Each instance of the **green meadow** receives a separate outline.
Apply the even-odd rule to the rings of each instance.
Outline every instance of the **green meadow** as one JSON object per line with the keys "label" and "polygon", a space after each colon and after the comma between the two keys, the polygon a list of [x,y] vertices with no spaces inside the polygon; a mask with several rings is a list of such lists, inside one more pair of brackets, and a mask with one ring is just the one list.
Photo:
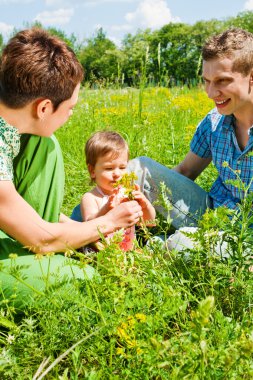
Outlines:
{"label": "green meadow", "polygon": [[[229,215],[226,210],[220,209],[206,214],[200,224],[199,230],[194,236],[196,247],[184,253],[168,251],[155,242],[147,247],[144,242],[154,234],[168,233],[170,225],[158,216],[157,226],[151,230],[141,229],[135,249],[128,253],[123,252],[113,243],[97,254],[85,254],[78,252],[67,252],[76,258],[76,263],[83,269],[88,263],[98,271],[94,279],[82,282],[74,281],[70,287],[60,287],[55,279],[55,285],[48,286],[44,293],[34,294],[34,301],[19,314],[13,305],[15,294],[2,302],[0,320],[1,328],[0,378],[5,380],[42,379],[76,380],[83,379],[95,380],[102,379],[157,380],[180,379],[253,379],[253,322],[252,318],[253,262],[250,252],[252,245],[251,214],[252,196],[248,195],[237,213]],[[129,143],[131,157],[146,155],[171,168],[180,162],[189,149],[189,144],[198,123],[213,106],[201,88],[189,89],[185,87],[172,89],[162,88],[148,88],[142,91],[131,88],[114,90],[108,89],[82,89],[79,101],[70,120],[56,133],[62,147],[66,174],[65,194],[63,212],[68,215],[90,185],[83,152],[85,142],[94,131],[106,129],[119,131]],[[202,187],[208,190],[216,176],[216,170],[211,166],[197,180]],[[222,239],[228,244],[229,254],[226,258],[214,252],[222,229],[224,233]],[[16,268],[16,277],[25,284],[21,268]],[[50,267],[50,254],[38,260],[47,260]],[[167,192],[164,188],[161,195]]]}

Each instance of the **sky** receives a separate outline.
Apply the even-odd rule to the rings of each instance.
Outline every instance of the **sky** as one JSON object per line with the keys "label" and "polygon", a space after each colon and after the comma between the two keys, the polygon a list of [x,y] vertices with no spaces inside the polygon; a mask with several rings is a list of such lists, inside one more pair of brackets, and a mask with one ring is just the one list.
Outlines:
{"label": "sky", "polygon": [[123,38],[128,33],[135,34],[138,29],[145,29],[149,28],[153,30],[159,29],[164,25],[170,22],[180,22],[192,24],[200,20],[208,20],[214,18],[221,20],[228,17],[232,17],[243,11],[253,11],[253,0],[142,0],[0,0],[0,32],[6,41],[11,34],[14,28],[21,29],[37,20],[41,22],[43,26],[47,27],[51,26],[64,31],[69,37],[73,32],[80,42],[95,35],[97,29],[101,27],[106,32],[106,36],[119,45]]}

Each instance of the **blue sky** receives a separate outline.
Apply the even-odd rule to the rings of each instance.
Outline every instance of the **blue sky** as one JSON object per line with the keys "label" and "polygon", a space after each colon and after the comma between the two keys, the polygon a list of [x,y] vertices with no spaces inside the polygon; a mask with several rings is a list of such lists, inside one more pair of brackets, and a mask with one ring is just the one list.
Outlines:
{"label": "blue sky", "polygon": [[147,29],[145,28],[158,29],[170,22],[175,22],[179,21],[192,24],[200,20],[207,20],[213,18],[221,19],[232,16],[236,16],[240,12],[247,10],[253,11],[253,0],[166,0],[0,0],[0,33],[7,39],[14,27],[19,29],[24,27],[26,22],[30,23],[36,20],[40,21],[45,27],[52,26],[62,29],[69,35],[73,32],[78,37],[79,41],[92,36],[98,27],[102,27],[106,32],[108,38],[112,39],[115,43],[119,44],[125,34],[130,33],[134,34],[138,29]]}

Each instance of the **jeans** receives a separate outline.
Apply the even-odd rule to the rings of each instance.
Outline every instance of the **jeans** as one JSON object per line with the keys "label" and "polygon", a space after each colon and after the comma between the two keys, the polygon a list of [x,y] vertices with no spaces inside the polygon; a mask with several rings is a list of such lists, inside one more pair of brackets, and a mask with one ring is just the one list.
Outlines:
{"label": "jeans", "polygon": [[[172,208],[169,212],[172,220],[172,226],[176,229],[186,226],[197,226],[198,221],[205,212],[207,208],[212,208],[212,200],[204,190],[194,182],[188,178],[170,169],[147,157],[139,157],[130,161],[128,165],[128,172],[135,172],[138,178],[137,182],[139,185],[141,190],[153,205],[157,201],[160,191],[160,185],[163,181],[169,191],[168,197]],[[162,214],[166,219],[168,216],[168,211],[163,208],[163,207],[155,205],[156,210]]]}

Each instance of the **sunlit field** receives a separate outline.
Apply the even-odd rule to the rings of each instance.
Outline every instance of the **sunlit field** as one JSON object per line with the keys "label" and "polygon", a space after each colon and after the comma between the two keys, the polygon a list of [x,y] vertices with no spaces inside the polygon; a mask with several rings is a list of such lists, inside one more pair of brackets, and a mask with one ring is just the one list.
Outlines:
{"label": "sunlit field", "polygon": [[[88,263],[96,269],[96,276],[83,282],[75,281],[66,287],[59,286],[56,274],[55,285],[46,286],[45,292],[35,293],[32,301],[20,316],[13,305],[14,295],[1,303],[1,331],[0,378],[14,380],[32,379],[89,380],[107,379],[116,380],[221,379],[253,379],[253,335],[252,304],[253,284],[252,235],[251,196],[242,205],[238,213],[228,216],[226,210],[220,209],[205,215],[194,238],[196,242],[195,247],[184,252],[169,251],[154,242],[146,247],[145,242],[155,233],[167,232],[169,228],[165,221],[158,219],[156,228],[143,232],[146,236],[139,239],[134,249],[127,253],[120,250],[117,244],[111,244],[97,254],[86,254],[68,251],[76,260],[77,265],[84,269]],[[84,144],[93,132],[105,129],[115,130],[121,133],[129,143],[132,158],[142,155],[148,156],[171,168],[180,162],[189,149],[189,144],[198,123],[213,106],[202,89],[174,88],[148,88],[141,95],[137,89],[128,88],[116,90],[96,90],[82,89],[79,102],[71,119],[57,134],[62,148],[66,172],[66,185],[63,212],[68,215],[90,185],[84,157]],[[211,166],[198,179],[199,184],[208,191],[216,175],[215,169]],[[223,238],[229,248],[226,258],[216,252],[219,231],[223,231]],[[25,284],[26,279],[22,275],[22,267],[16,267],[14,258],[12,270],[18,280]],[[38,259],[47,261],[50,268],[50,255]]]}
{"label": "sunlit field", "polygon": [[[111,129],[120,133],[129,142],[131,158],[143,155],[148,156],[171,168],[180,162],[189,149],[189,144],[198,123],[214,105],[207,97],[202,89],[189,90],[185,88],[176,88],[172,89],[162,88],[150,88],[145,90],[143,95],[140,99],[138,90],[129,88],[121,90],[101,90],[93,91],[82,89],[78,106],[75,108],[73,117],[57,134],[62,148],[65,161],[66,177],[66,193],[64,205],[64,211],[69,214],[73,205],[79,201],[82,193],[87,190],[89,183],[87,171],[85,166],[84,149],[85,142],[93,132],[105,129]],[[208,187],[212,181],[209,169],[200,180],[203,186]]]}

